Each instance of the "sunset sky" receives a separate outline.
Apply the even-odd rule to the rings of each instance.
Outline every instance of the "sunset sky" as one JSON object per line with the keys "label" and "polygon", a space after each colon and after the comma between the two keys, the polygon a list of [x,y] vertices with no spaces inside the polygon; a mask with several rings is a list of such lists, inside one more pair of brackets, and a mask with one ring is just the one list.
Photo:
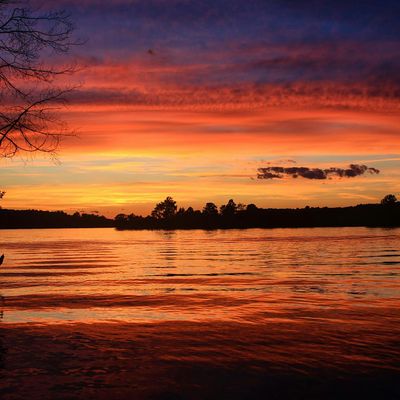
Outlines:
{"label": "sunset sky", "polygon": [[[32,208],[69,211],[97,211],[110,217],[121,212],[147,214],[155,203],[170,195],[182,206],[202,207],[209,200],[219,205],[229,200],[266,207],[330,206],[377,202],[388,193],[400,194],[400,23],[400,3],[396,1],[377,1],[213,0],[61,0],[57,2],[34,0],[45,9],[56,6],[68,10],[76,26],[76,36],[85,41],[57,63],[76,62],[80,68],[76,75],[63,77],[66,85],[79,87],[71,96],[62,117],[78,135],[62,141],[57,162],[42,157],[1,159],[0,187],[8,192],[0,204],[5,208]],[[258,169],[271,167],[348,168],[351,163],[377,169],[379,173],[368,171],[353,177],[328,176],[324,179],[294,178],[289,175],[267,179],[258,179]]]}

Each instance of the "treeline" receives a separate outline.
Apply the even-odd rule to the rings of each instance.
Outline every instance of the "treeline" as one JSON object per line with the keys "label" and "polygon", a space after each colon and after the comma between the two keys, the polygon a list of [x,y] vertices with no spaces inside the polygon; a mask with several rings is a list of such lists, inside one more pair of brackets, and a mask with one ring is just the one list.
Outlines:
{"label": "treeline", "polygon": [[48,228],[82,228],[105,227],[113,227],[115,224],[113,220],[105,217],[94,214],[78,213],[71,215],[61,211],[57,211],[53,212],[49,211],[29,210],[20,210],[0,209],[0,229],[15,229]]}
{"label": "treeline", "polygon": [[309,207],[293,209],[284,209],[260,208],[253,204],[245,205],[236,203],[232,200],[218,208],[214,203],[207,203],[202,210],[195,210],[191,207],[186,209],[177,207],[176,202],[170,197],[157,204],[150,215],[145,217],[132,214],[128,215],[122,214],[117,215],[114,220],[96,214],[76,213],[71,215],[61,211],[18,210],[0,209],[0,229],[45,228],[78,228],[115,227],[120,230],[161,229],[217,229],[240,228],[314,227],[334,227],[357,226],[386,227],[400,227],[400,202],[392,195],[386,195],[380,204],[367,204],[350,207],[343,207],[331,208]]}
{"label": "treeline", "polygon": [[357,226],[386,227],[395,227],[400,226],[400,202],[392,195],[387,195],[380,204],[369,204],[346,207],[329,208],[309,207],[293,209],[270,209],[259,208],[253,204],[246,205],[236,203],[232,200],[219,208],[213,203],[207,203],[202,210],[195,210],[191,207],[186,209],[182,208],[177,209],[176,203],[171,197],[167,197],[163,202],[158,203],[150,215],[145,217],[135,215],[118,214],[115,219],[115,225],[119,230],[130,229],[216,229],[239,228],[267,228],[290,227],[334,227]]}

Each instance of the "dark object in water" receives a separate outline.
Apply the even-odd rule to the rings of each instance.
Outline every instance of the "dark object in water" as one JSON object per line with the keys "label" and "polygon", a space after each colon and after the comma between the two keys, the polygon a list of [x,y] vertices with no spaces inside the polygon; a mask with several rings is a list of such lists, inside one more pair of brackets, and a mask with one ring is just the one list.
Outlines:
{"label": "dark object in water", "polygon": [[3,262],[4,258],[4,253],[2,256],[1,254],[0,261],[0,266]]}

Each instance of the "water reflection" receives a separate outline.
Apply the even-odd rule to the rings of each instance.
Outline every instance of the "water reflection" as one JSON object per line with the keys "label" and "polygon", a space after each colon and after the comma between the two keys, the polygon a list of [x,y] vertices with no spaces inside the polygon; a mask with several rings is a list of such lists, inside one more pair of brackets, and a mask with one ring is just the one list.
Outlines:
{"label": "water reflection", "polygon": [[5,300],[4,296],[0,295],[0,320],[2,320],[4,316],[4,310]]}
{"label": "water reflection", "polygon": [[177,235],[176,231],[160,231],[156,234],[161,237],[161,244],[158,249],[159,254],[161,258],[165,258],[166,263],[160,268],[172,268],[175,266],[175,262],[178,252],[178,248],[176,240],[177,240]]}
{"label": "water reflection", "polygon": [[[375,395],[374,387],[389,390],[382,398],[393,398],[393,385],[388,384],[392,375],[400,372],[400,313],[400,229],[389,230],[358,228],[336,229],[295,229],[214,231],[119,232],[110,229],[19,231],[2,231],[2,238],[7,255],[7,262],[0,271],[1,299],[0,364],[3,374],[2,386],[11,392],[18,390],[19,398],[112,398],[111,393],[119,393],[121,398],[149,398],[176,394],[183,398],[265,398],[265,393],[286,393],[289,398],[328,398],[330,392],[309,391],[303,379],[311,379],[318,389],[322,382],[342,399],[337,390],[341,382],[327,382],[325,377],[348,376],[368,376],[368,382],[357,382]],[[28,391],[32,386],[31,375],[35,376],[35,391]],[[345,383],[342,395],[350,389]]]}
{"label": "water reflection", "polygon": [[[386,307],[382,299],[393,300],[400,287],[398,266],[400,262],[399,229],[384,230],[360,228],[318,229],[235,230],[211,232],[203,231],[161,231],[119,232],[111,229],[95,230],[59,230],[25,231],[4,231],[3,242],[8,255],[8,263],[2,267],[0,287],[8,299],[5,322],[36,322],[29,316],[31,310],[40,309],[42,317],[49,322],[56,323],[55,315],[66,314],[61,320],[101,319],[101,314],[106,319],[133,321],[153,320],[156,313],[174,321],[177,315],[188,320],[215,319],[250,322],[272,305],[276,312],[283,313],[301,304],[308,309],[317,311],[322,307],[353,307],[353,302]],[[214,304],[212,312],[203,306],[204,298]],[[121,306],[125,308],[124,312],[116,311]],[[102,308],[107,308],[103,313],[98,310]]]}
{"label": "water reflection", "polygon": [[[5,358],[7,351],[7,350],[4,343],[3,336],[1,329],[0,330],[0,371],[4,369],[5,365]],[[1,323],[4,317],[4,310],[5,300],[4,296],[0,295],[0,323]]]}

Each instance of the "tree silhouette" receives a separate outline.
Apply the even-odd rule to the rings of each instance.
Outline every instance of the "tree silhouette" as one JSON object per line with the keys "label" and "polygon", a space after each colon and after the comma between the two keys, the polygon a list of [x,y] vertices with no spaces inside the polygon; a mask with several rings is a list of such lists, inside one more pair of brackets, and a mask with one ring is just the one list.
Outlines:
{"label": "tree silhouette", "polygon": [[184,207],[180,207],[177,212],[176,215],[184,215],[186,211]]}
{"label": "tree silhouette", "polygon": [[54,53],[65,53],[69,51],[72,45],[79,44],[72,40],[73,26],[68,15],[63,11],[37,12],[16,1],[0,0],[0,153],[0,157],[12,157],[18,154],[41,152],[54,154],[63,135],[67,135],[68,131],[64,123],[56,117],[56,111],[64,103],[66,94],[72,88],[56,87],[56,78],[61,75],[70,74],[76,69],[70,66],[57,68],[51,65],[50,58]]}
{"label": "tree silhouette", "polygon": [[157,219],[162,219],[167,220],[171,218],[176,214],[177,208],[176,202],[174,201],[172,197],[168,196],[165,200],[157,204],[151,214],[151,216]]}
{"label": "tree silhouette", "polygon": [[387,195],[384,203],[393,206],[383,206],[379,204],[362,204],[355,206],[330,208],[326,207],[309,207],[290,209],[268,209],[260,208],[253,204],[246,206],[235,203],[232,198],[224,205],[220,207],[221,213],[218,213],[218,207],[213,203],[206,203],[202,211],[191,208],[180,208],[178,212],[176,202],[170,197],[157,204],[151,215],[145,217],[132,215],[118,214],[115,219],[115,225],[117,229],[209,229],[273,228],[304,227],[374,226],[389,227],[400,226],[400,202],[396,202],[395,195]]}
{"label": "tree silhouette", "polygon": [[237,212],[246,210],[247,205],[246,207],[246,205],[242,203],[238,203],[236,209]]}
{"label": "tree silhouette", "polygon": [[381,204],[384,205],[393,205],[398,201],[395,195],[391,194],[387,194],[381,201]]}
{"label": "tree silhouette", "polygon": [[233,199],[230,199],[226,205],[222,205],[220,208],[220,211],[221,215],[226,216],[232,216],[236,213],[237,209],[237,206]]}
{"label": "tree silhouette", "polygon": [[254,213],[257,212],[258,208],[255,204],[251,203],[252,204],[248,204],[246,208],[246,211],[250,213]]}
{"label": "tree silhouette", "polygon": [[218,215],[218,208],[214,203],[210,202],[207,202],[202,211],[203,214],[209,216],[214,216]]}

